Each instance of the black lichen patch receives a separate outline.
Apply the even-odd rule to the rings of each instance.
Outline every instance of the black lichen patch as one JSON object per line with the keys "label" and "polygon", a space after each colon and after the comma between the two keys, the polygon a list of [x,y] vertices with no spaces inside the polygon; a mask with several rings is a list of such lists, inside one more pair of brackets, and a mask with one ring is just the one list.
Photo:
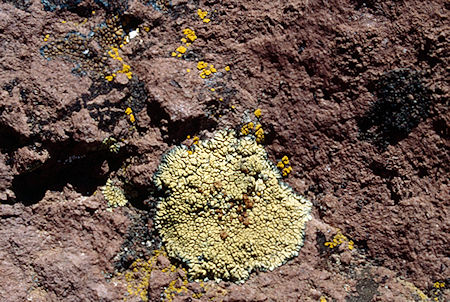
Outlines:
{"label": "black lichen patch", "polygon": [[145,5],[149,5],[153,7],[154,9],[158,11],[167,12],[171,7],[171,1],[167,0],[149,0],[151,1],[146,0],[142,0],[142,1]]}
{"label": "black lichen patch", "polygon": [[424,86],[419,72],[408,69],[399,69],[388,72],[375,82],[372,88],[377,96],[377,101],[371,107],[364,116],[358,120],[359,134],[360,139],[370,141],[379,147],[384,148],[390,145],[394,145],[404,138],[423,120],[429,116],[431,103],[431,90]]}
{"label": "black lichen patch", "polygon": [[379,286],[371,276],[366,277],[359,280],[358,281],[356,285],[357,295],[354,295],[346,298],[346,302],[360,302],[371,301],[378,292],[377,290]]}
{"label": "black lichen patch", "polygon": [[126,38],[127,30],[130,31],[130,22],[136,23],[137,21],[128,17],[113,16],[109,18],[103,23],[97,26],[87,35],[74,31],[68,33],[63,37],[45,45],[40,49],[41,55],[48,59],[62,58],[76,64],[74,73],[81,75],[88,75],[95,79],[103,79],[114,72],[110,66],[108,60],[115,57],[115,52],[126,43]]}
{"label": "black lichen patch", "polygon": [[15,6],[15,7],[24,11],[28,11],[28,8],[32,5],[31,0],[4,0],[1,2],[5,3],[9,3]]}
{"label": "black lichen patch", "polygon": [[70,9],[74,8],[80,4],[81,0],[41,0],[41,2],[45,11],[53,11],[63,9]]}
{"label": "black lichen patch", "polygon": [[137,214],[130,213],[129,216],[131,223],[131,225],[127,231],[126,237],[121,247],[120,251],[116,256],[114,266],[117,271],[121,272],[129,268],[132,263],[137,259],[147,259],[152,255],[152,251],[158,249],[160,246],[160,240],[153,225],[153,218],[155,215],[155,209],[147,209],[143,210],[138,210]]}

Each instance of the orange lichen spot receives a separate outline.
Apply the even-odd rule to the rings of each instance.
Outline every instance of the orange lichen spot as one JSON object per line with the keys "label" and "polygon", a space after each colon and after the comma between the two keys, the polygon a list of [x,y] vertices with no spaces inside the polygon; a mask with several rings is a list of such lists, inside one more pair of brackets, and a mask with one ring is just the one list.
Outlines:
{"label": "orange lichen spot", "polygon": [[135,119],[134,114],[130,114],[129,116],[130,118],[130,122],[133,123],[135,122]]}
{"label": "orange lichen spot", "polygon": [[129,107],[127,107],[127,109],[125,111],[126,114],[129,115],[132,113],[132,109]]}
{"label": "orange lichen spot", "polygon": [[257,109],[254,111],[254,115],[258,118],[260,117],[262,113],[261,114],[261,109],[257,108],[259,109]]}
{"label": "orange lichen spot", "polygon": [[231,66],[227,66],[223,69],[226,71],[230,71],[231,68],[229,67]]}
{"label": "orange lichen spot", "polygon": [[180,46],[175,50],[178,52],[184,54],[186,51],[187,50],[186,47],[182,46]]}

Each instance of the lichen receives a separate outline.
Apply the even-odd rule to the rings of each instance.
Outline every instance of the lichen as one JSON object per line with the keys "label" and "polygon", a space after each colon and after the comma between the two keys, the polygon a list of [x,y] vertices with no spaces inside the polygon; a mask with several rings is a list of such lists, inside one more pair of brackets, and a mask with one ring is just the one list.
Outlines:
{"label": "lichen", "polygon": [[101,188],[103,194],[105,198],[108,202],[108,206],[111,207],[120,207],[124,206],[129,202],[124,194],[124,193],[119,187],[115,186],[114,182],[110,179],[108,179],[105,186]]}
{"label": "lichen", "polygon": [[191,279],[224,279],[240,282],[248,278],[250,273],[255,270],[272,270],[286,262],[289,258],[296,256],[303,243],[303,234],[306,222],[310,219],[311,202],[296,193],[287,185],[281,181],[281,176],[278,170],[267,158],[266,150],[251,136],[237,137],[233,131],[219,131],[213,139],[202,141],[190,147],[183,146],[172,149],[164,158],[155,176],[155,183],[160,190],[164,190],[164,194],[157,206],[156,224],[167,252],[170,257],[179,259],[186,264]]}

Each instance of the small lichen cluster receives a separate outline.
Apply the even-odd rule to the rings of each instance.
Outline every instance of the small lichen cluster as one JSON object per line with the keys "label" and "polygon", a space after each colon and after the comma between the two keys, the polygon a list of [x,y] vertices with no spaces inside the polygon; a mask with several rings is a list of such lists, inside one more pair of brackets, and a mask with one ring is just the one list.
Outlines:
{"label": "small lichen cluster", "polygon": [[283,177],[287,177],[292,171],[292,167],[290,164],[289,158],[287,156],[283,156],[280,161],[278,161],[276,166],[280,169]]}
{"label": "small lichen cluster", "polygon": [[125,196],[123,191],[121,189],[114,185],[114,182],[110,179],[108,179],[105,186],[102,187],[102,193],[107,201],[108,201],[108,205],[111,207],[115,207],[124,206],[126,205],[128,201]]}
{"label": "small lichen cluster", "polygon": [[344,243],[347,243],[348,245],[348,249],[351,250],[354,248],[354,241],[349,239],[344,235],[342,234],[340,230],[338,230],[338,231],[334,236],[332,241],[328,241],[324,243],[324,245],[332,249]]}
{"label": "small lichen cluster", "polygon": [[264,131],[261,124],[259,122],[260,118],[262,114],[261,110],[258,108],[254,111],[254,115],[258,121],[254,122],[251,120],[246,123],[241,127],[240,134],[243,135],[247,135],[251,134],[255,136],[257,144],[258,143],[262,143],[264,140]]}
{"label": "small lichen cluster", "polygon": [[298,250],[303,243],[303,234],[306,222],[310,219],[311,202],[296,193],[287,185],[280,181],[281,175],[277,169],[267,158],[266,150],[250,136],[237,138],[233,131],[219,131],[213,139],[200,142],[190,148],[183,146],[172,149],[164,158],[155,176],[155,183],[160,190],[164,189],[165,196],[159,202],[157,208],[156,225],[169,256],[181,260],[187,265],[189,276],[193,279],[225,279],[239,282],[248,278],[250,273],[255,270],[272,270],[298,254]]}
{"label": "small lichen cluster", "polygon": [[170,54],[172,57],[176,57],[181,58],[186,52],[188,47],[192,45],[192,44],[197,38],[195,31],[189,28],[187,28],[183,30],[183,35],[184,33],[185,37],[181,38],[182,45],[178,46],[176,50]]}
{"label": "small lichen cluster", "polygon": [[[114,16],[94,28],[87,36],[78,32],[70,32],[64,37],[50,42],[43,46],[40,50],[42,56],[49,60],[59,57],[77,64],[75,71],[81,74],[88,74],[94,77],[102,77],[111,82],[117,73],[125,73],[129,79],[132,75],[129,65],[125,64],[119,54],[118,50],[128,43],[129,39],[124,30],[124,26],[122,21],[118,16]],[[112,70],[108,63],[111,58],[118,61],[122,65],[116,71]],[[50,35],[46,35],[43,41],[48,41]]]}
{"label": "small lichen cluster", "polygon": [[[154,270],[159,256],[166,256],[165,252],[158,250],[156,250],[151,258],[146,261],[141,259],[138,259],[131,264],[130,268],[131,269],[124,274],[125,280],[127,283],[127,293],[129,297],[135,296],[139,297],[144,302],[148,301],[148,288],[150,284],[150,279],[152,271]],[[172,301],[176,294],[187,293],[186,285],[188,284],[188,280],[185,277],[180,280],[178,278],[171,280],[168,287],[164,291],[165,301]],[[171,266],[155,269],[159,269],[164,273],[172,273],[176,272],[180,269],[174,265],[169,265]],[[178,286],[179,281],[181,281],[182,285]],[[181,275],[186,276],[186,273]],[[118,276],[123,275],[119,273]]]}

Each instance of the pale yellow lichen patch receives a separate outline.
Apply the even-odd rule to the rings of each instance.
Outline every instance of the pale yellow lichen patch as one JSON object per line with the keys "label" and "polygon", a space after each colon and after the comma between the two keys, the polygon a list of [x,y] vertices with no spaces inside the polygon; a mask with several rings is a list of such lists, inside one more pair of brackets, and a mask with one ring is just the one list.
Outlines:
{"label": "pale yellow lichen patch", "polygon": [[105,186],[102,187],[102,193],[107,201],[108,201],[108,206],[113,207],[123,206],[127,204],[128,201],[125,196],[122,190],[116,186],[115,186],[113,181],[110,179],[108,179]]}
{"label": "pale yellow lichen patch", "polygon": [[266,150],[251,136],[237,138],[233,131],[219,131],[213,139],[200,142],[190,148],[183,146],[172,149],[164,158],[155,176],[155,184],[166,193],[157,206],[156,225],[169,256],[181,260],[187,265],[189,276],[194,280],[207,278],[232,280],[239,282],[248,278],[250,273],[255,270],[272,270],[297,254],[303,242],[303,234],[306,222],[310,219],[311,202],[294,192],[289,186],[282,182],[280,172],[267,158]]}

